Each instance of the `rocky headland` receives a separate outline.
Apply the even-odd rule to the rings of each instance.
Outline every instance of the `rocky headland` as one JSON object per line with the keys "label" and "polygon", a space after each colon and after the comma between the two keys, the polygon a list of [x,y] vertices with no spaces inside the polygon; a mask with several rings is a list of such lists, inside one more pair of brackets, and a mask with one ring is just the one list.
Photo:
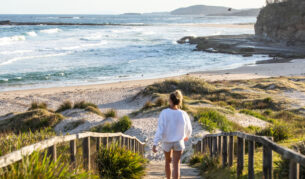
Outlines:
{"label": "rocky headland", "polygon": [[301,0],[290,0],[285,2],[269,4],[261,10],[257,18],[257,21],[255,25],[255,35],[245,34],[247,35],[226,35],[203,37],[184,37],[177,42],[180,43],[196,44],[196,50],[217,53],[240,54],[246,56],[251,56],[255,54],[265,54],[271,57],[281,57],[286,59],[305,58],[305,1]]}

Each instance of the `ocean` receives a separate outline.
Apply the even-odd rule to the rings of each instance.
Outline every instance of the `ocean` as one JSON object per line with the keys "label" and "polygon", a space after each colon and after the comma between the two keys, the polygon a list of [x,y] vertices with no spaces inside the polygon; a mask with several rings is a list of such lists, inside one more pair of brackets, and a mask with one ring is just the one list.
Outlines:
{"label": "ocean", "polygon": [[176,41],[185,36],[233,35],[238,34],[254,34],[254,30],[245,28],[203,27],[198,24],[225,24],[252,23],[256,22],[256,17],[238,17],[178,16],[163,14],[145,14],[143,15],[0,15],[0,21],[9,20],[13,22],[47,22],[70,23],[92,23],[107,24],[103,26],[82,26],[78,25],[70,26],[60,25],[56,26],[44,25],[9,26],[0,26],[0,91],[66,86],[105,83],[130,80],[155,78],[179,75],[191,72],[235,68],[247,64],[253,64],[258,60],[266,59],[267,57],[261,56],[243,57],[239,55],[199,52],[194,50],[196,46],[185,44],[177,44]]}

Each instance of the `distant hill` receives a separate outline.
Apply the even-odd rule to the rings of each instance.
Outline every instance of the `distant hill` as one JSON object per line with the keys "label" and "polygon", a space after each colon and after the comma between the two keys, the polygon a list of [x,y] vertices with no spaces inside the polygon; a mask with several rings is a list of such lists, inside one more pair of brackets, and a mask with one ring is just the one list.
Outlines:
{"label": "distant hill", "polygon": [[195,5],[193,6],[182,8],[180,8],[170,12],[173,15],[198,15],[217,16],[229,15],[236,16],[257,16],[259,13],[260,9],[245,9],[241,10],[233,9],[228,7],[218,6],[213,6],[199,5]]}
{"label": "distant hill", "polygon": [[[229,12],[227,13],[231,12],[227,10],[229,9],[228,7],[214,6],[198,5],[194,5],[196,6],[193,6],[182,8],[177,9],[171,12],[172,15],[200,15],[217,14],[224,13]],[[230,10],[235,12],[235,9]]]}
{"label": "distant hill", "polygon": [[221,16],[225,15],[236,16],[258,16],[258,15],[260,11],[260,9],[246,9],[244,10],[236,10],[233,12],[216,14],[207,14],[210,16]]}

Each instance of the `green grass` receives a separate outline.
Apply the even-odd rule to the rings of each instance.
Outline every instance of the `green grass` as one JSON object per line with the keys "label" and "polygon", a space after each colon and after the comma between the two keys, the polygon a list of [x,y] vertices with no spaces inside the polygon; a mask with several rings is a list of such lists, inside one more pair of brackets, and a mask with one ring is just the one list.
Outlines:
{"label": "green grass", "polygon": [[73,103],[70,101],[64,101],[59,107],[56,111],[57,112],[62,112],[66,110],[73,109]]}
{"label": "green grass", "polygon": [[132,122],[128,116],[125,116],[121,118],[116,122],[110,123],[105,123],[101,125],[96,126],[91,129],[92,132],[111,133],[121,132],[123,133],[127,131],[127,130],[131,128],[132,124]]}
{"label": "green grass", "polygon": [[80,102],[76,102],[74,105],[74,109],[85,109],[90,106],[96,108],[97,108],[99,107],[95,104],[89,102],[81,101]]}
{"label": "green grass", "polygon": [[271,118],[269,118],[263,115],[258,112],[251,110],[247,109],[243,109],[238,112],[253,116],[254,117],[258,118],[267,122],[274,123],[276,122],[276,120]]}
{"label": "green grass", "polygon": [[36,109],[17,114],[10,118],[5,120],[0,121],[0,132],[12,131],[16,133],[21,132],[26,132],[30,130],[33,131],[39,130],[48,127],[53,127],[60,122],[64,118],[61,114],[57,113],[55,113],[46,109],[45,109],[40,108]]}
{"label": "green grass", "polygon": [[216,111],[217,110],[206,108],[204,108],[200,110],[195,117],[198,121],[202,126],[202,127],[211,132],[215,131],[217,128],[225,132],[229,132],[233,130],[232,125],[232,123],[223,115]]}
{"label": "green grass", "polygon": [[46,111],[48,106],[47,103],[43,102],[32,102],[30,108],[27,110],[31,111],[29,110],[42,109],[46,109]]}
{"label": "green grass", "polygon": [[4,155],[19,149],[25,146],[26,146],[39,142],[43,140],[48,139],[56,135],[54,131],[50,128],[46,128],[32,132],[30,131],[17,134],[16,134],[12,132],[4,133],[0,133],[0,156]]}
{"label": "green grass", "polygon": [[53,178],[64,179],[77,178],[82,179],[89,178],[96,178],[98,177],[89,173],[84,170],[79,168],[73,169],[70,168],[69,164],[63,162],[59,156],[55,162],[51,161],[49,157],[47,157],[46,153],[42,156],[37,152],[29,156],[24,157],[22,161],[14,164],[9,167],[0,170],[0,179],[7,179],[28,178],[28,179],[32,178],[55,179]]}
{"label": "green grass", "polygon": [[118,178],[123,179],[141,179],[145,175],[145,171],[147,163],[147,159],[144,158],[137,153],[134,153],[124,148],[120,148],[117,144],[112,144],[109,149],[105,148],[101,148],[103,149],[97,154],[96,164],[101,178],[110,179]]}
{"label": "green grass", "polygon": [[115,109],[110,109],[104,113],[104,116],[107,118],[112,117],[113,118],[117,117],[117,113]]}

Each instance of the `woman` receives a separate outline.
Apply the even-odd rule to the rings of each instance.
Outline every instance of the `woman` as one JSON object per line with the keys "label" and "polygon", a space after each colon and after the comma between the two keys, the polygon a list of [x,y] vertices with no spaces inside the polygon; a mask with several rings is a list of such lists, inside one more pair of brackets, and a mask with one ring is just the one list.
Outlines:
{"label": "woman", "polygon": [[153,148],[153,152],[157,153],[157,146],[160,140],[162,143],[162,148],[164,152],[165,156],[165,167],[166,175],[167,179],[171,179],[171,169],[170,164],[172,160],[171,156],[173,156],[173,178],[176,179],[180,178],[180,159],[182,154],[185,147],[184,141],[187,141],[191,135],[192,131],[192,128],[189,116],[186,112],[180,109],[182,103],[183,97],[181,91],[177,90],[170,94],[169,103],[171,108],[164,109],[161,113],[159,117],[158,126],[155,136]]}

